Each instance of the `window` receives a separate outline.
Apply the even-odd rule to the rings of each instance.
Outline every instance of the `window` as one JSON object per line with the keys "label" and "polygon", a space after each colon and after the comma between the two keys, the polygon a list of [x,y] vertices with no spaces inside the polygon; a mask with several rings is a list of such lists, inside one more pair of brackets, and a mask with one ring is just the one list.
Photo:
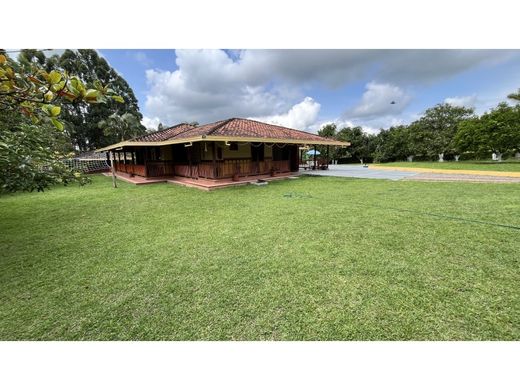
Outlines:
{"label": "window", "polygon": [[238,143],[236,142],[231,142],[229,145],[229,150],[236,151],[238,151]]}
{"label": "window", "polygon": [[222,158],[222,149],[221,147],[217,147],[217,158],[218,160],[222,160],[223,156]]}

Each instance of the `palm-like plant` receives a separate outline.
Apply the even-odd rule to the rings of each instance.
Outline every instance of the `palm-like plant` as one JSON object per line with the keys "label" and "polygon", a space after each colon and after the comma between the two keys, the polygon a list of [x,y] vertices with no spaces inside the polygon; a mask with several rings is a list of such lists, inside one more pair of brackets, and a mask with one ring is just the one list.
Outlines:
{"label": "palm-like plant", "polygon": [[122,141],[135,137],[144,133],[144,128],[139,121],[136,116],[130,113],[126,113],[122,115],[115,113],[107,118],[98,122],[98,127],[101,128],[106,136],[115,136]]}
{"label": "palm-like plant", "polygon": [[512,93],[508,95],[508,98],[513,100],[520,101],[520,88],[516,93]]}

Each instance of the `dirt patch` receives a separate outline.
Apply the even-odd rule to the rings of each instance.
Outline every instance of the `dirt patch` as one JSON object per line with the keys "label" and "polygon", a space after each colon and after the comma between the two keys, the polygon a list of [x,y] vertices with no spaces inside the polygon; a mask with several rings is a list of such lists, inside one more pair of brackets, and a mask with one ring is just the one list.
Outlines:
{"label": "dirt patch", "polygon": [[455,174],[433,173],[421,173],[416,175],[405,178],[402,180],[427,181],[435,181],[437,182],[442,181],[473,182],[492,183],[520,183],[520,178],[513,177],[497,176],[482,175],[464,174]]}

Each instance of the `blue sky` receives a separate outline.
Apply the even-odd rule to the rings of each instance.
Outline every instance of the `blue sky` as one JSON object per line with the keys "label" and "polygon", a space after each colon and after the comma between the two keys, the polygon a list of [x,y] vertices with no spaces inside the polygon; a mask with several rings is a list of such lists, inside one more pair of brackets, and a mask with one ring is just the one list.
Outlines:
{"label": "blue sky", "polygon": [[114,68],[123,75],[133,89],[144,117],[143,123],[150,128],[155,128],[159,122],[169,125],[185,121],[197,121],[201,123],[232,117],[247,117],[316,132],[324,123],[335,122],[341,126],[358,125],[372,133],[392,125],[411,122],[429,107],[443,102],[474,107],[479,114],[505,100],[508,93],[520,88],[520,50],[508,50],[154,50],[98,50]]}

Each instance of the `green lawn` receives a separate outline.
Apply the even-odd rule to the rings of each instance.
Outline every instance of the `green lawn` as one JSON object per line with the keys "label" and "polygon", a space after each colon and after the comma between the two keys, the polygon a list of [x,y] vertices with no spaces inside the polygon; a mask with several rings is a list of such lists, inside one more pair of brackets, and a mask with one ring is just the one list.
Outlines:
{"label": "green lawn", "polygon": [[520,172],[520,161],[505,161],[501,162],[487,161],[461,161],[457,162],[453,161],[446,161],[441,163],[437,162],[393,162],[381,164],[371,164],[369,165],[378,166],[376,165],[415,168],[425,168],[444,169],[467,170],[482,170],[491,171],[514,172]]}
{"label": "green lawn", "polygon": [[111,189],[111,178],[95,176],[93,184],[83,187],[57,187],[47,192],[0,196],[0,340],[65,340],[397,340],[433,340],[520,339],[520,185],[513,184],[437,183],[310,177],[276,182],[262,187],[250,186],[207,192],[166,184],[136,187],[122,182],[117,190]]}

